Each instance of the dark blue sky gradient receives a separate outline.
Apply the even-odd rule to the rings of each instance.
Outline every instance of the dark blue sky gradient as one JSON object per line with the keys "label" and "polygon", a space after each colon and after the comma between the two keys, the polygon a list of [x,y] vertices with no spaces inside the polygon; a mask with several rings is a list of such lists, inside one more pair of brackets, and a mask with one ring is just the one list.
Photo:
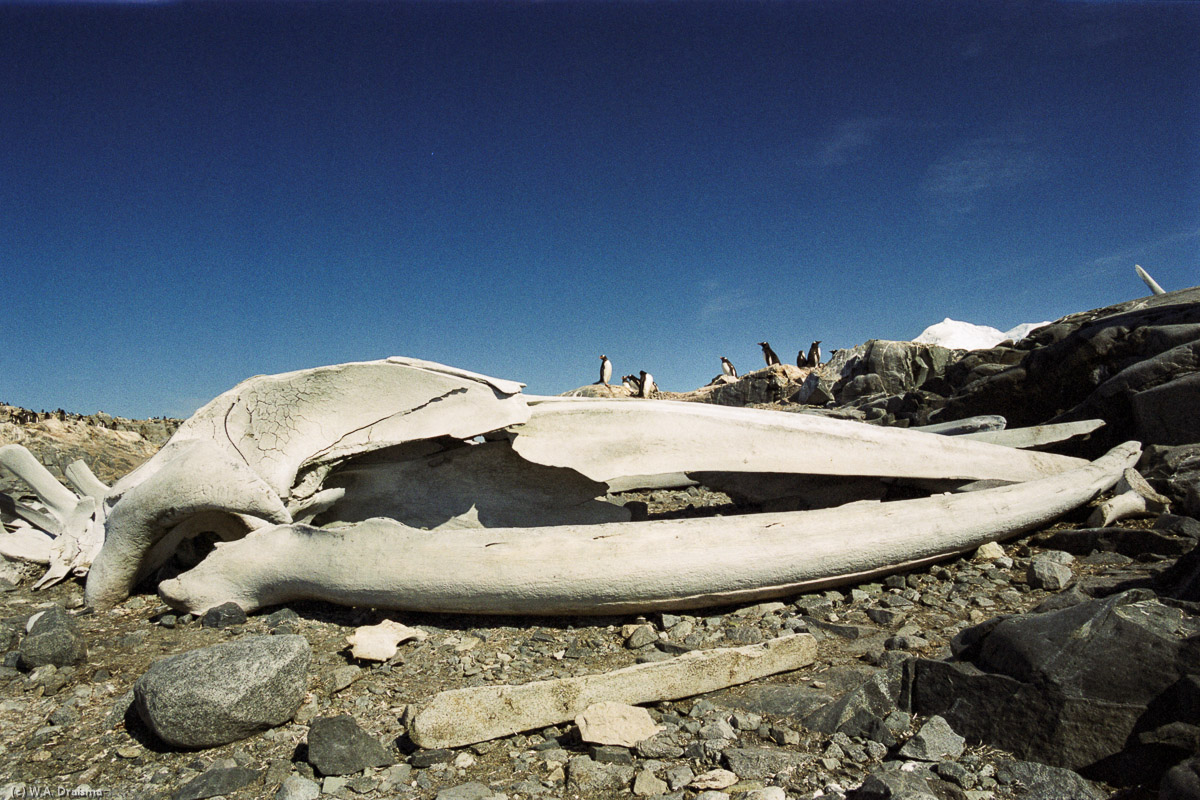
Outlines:
{"label": "dark blue sky gradient", "polygon": [[1139,262],[1167,289],[1200,284],[1200,4],[1103,2],[489,3],[302,3],[16,4],[0,1],[0,269],[5,278],[0,400],[35,408],[181,417],[249,375],[405,354],[528,382],[531,393],[556,393],[596,380],[601,351],[613,358],[617,375],[647,369],[668,390],[694,389],[718,373],[721,354],[745,370],[762,364],[755,343],[766,338],[785,359],[819,337],[827,350],[874,338],[909,339],[946,316],[1005,329],[1147,294],[1132,268]]}

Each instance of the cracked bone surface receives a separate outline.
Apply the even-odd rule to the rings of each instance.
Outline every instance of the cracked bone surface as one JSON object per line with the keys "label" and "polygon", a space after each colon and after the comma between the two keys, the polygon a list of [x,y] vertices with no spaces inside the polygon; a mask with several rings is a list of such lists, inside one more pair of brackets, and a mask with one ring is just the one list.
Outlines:
{"label": "cracked bone surface", "polygon": [[256,530],[240,540],[221,544],[195,568],[159,585],[160,595],[175,608],[198,613],[231,600],[247,611],[300,599],[318,599],[340,604],[420,611],[498,614],[597,614],[686,609],[777,597],[917,566],[1038,528],[1112,487],[1138,458],[1141,446],[1130,441],[1094,462],[1055,476],[982,491],[878,504],[859,503],[832,509],[711,518],[516,529],[448,530],[434,535],[382,518],[326,530],[294,524]]}

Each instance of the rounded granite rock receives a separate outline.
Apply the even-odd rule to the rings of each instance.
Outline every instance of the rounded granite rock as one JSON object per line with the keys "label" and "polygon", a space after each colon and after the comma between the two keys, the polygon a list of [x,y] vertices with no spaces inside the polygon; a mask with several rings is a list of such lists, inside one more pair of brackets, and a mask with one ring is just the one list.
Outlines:
{"label": "rounded granite rock", "polygon": [[311,655],[308,641],[300,635],[253,636],[190,651],[155,662],[134,684],[134,708],[155,734],[168,744],[184,748],[208,748],[231,742],[288,722],[301,704],[307,687],[307,671]]}

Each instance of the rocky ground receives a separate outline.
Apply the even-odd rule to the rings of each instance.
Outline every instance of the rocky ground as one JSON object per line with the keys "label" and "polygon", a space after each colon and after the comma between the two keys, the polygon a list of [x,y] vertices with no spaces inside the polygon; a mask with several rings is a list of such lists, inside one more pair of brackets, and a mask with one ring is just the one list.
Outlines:
{"label": "rocky ground", "polygon": [[[912,657],[947,658],[955,635],[994,616],[1030,611],[1052,595],[1030,568],[1042,550],[1029,538],[917,572],[776,602],[690,614],[568,619],[502,618],[397,614],[313,604],[274,610],[235,624],[176,616],[153,595],[139,594],[107,613],[83,608],[81,587],[73,582],[33,593],[28,576],[0,596],[0,636],[8,651],[0,676],[0,772],[9,782],[0,797],[43,788],[104,790],[106,797],[305,797],[320,792],[347,798],[423,797],[596,798],[636,795],[687,798],[836,797],[869,790],[881,780],[921,778],[924,792],[945,799],[984,800],[1025,797],[1104,797],[1111,787],[1083,782],[1075,773],[1020,761],[995,748],[971,745],[903,709],[897,698],[875,697],[872,714],[884,724],[866,732],[815,721],[811,715],[895,671]],[[417,750],[405,738],[405,708],[443,689],[494,683],[517,683],[604,671],[693,649],[741,645],[803,630],[818,638],[818,660],[807,668],[715,694],[659,704],[650,712],[666,731],[634,748],[588,745],[571,723],[451,751]],[[293,722],[232,744],[193,752],[163,745],[130,709],[132,683],[162,657],[253,635],[299,633],[312,647],[306,698]],[[346,775],[320,776],[307,761],[306,740],[314,719],[348,714],[385,749],[390,763]],[[19,670],[19,645],[27,618],[50,603],[69,610],[87,646],[86,660],[71,666]],[[426,641],[404,643],[399,656],[386,664],[358,663],[347,654],[346,635],[388,617],[428,632]],[[1127,557],[1099,550],[1068,565],[1074,585],[1146,578],[1165,566],[1160,556]],[[696,489],[639,493],[651,516],[732,512],[725,496]],[[1077,519],[1055,526],[1062,531],[1079,526]]]}
{"label": "rocky ground", "polygon": [[[1104,798],[1200,798],[1200,478],[1200,427],[1195,414],[1200,350],[1200,288],[1069,316],[1023,340],[969,353],[913,343],[871,341],[816,369],[774,367],[667,398],[825,415],[906,427],[1002,413],[1011,426],[1098,418],[1108,423],[1100,433],[1063,447],[1088,458],[1129,437],[1147,445],[1139,470],[1172,502],[1172,511],[1101,530],[1086,528],[1087,508],[1045,530],[912,572],[771,602],[685,614],[562,619],[402,614],[307,603],[245,616],[211,609],[202,620],[170,611],[147,587],[109,612],[86,608],[78,581],[32,591],[39,569],[0,562],[0,798],[42,796],[133,798],[436,798],[440,800],[667,797],[683,800]],[[693,651],[746,645],[798,632],[816,638],[816,660],[803,668],[714,693],[656,704],[649,712],[662,731],[629,747],[591,743],[573,721],[452,750],[417,748],[406,734],[412,711],[439,691],[599,673]],[[245,697],[237,712],[248,718],[282,704],[287,721],[216,747],[168,745],[163,737],[192,734],[186,698],[207,685],[161,659],[226,643],[261,651],[299,648],[310,661],[268,693]],[[0,405],[0,444],[23,443],[58,476],[74,458],[84,458],[102,480],[111,481],[153,453],[178,423],[39,414]],[[719,492],[694,488],[622,494],[635,519],[749,513],[757,509]],[[347,649],[349,633],[391,619],[423,631],[386,662],[356,661]],[[165,725],[148,704],[183,704],[175,733],[146,724]],[[624,390],[591,385],[577,394],[618,397]],[[0,492],[25,492],[0,470]]]}

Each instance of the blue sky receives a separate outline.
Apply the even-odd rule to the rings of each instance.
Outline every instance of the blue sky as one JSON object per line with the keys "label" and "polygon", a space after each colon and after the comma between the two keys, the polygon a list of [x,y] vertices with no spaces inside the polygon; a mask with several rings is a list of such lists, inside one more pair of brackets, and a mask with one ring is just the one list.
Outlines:
{"label": "blue sky", "polygon": [[708,382],[725,354],[744,371],[762,364],[756,342],[767,339],[785,360],[818,338],[826,351],[875,338],[908,339],[947,316],[1003,329],[1145,295],[1132,267],[1139,262],[1168,290],[1200,282],[1200,3],[1053,2],[409,3],[398,2],[20,3],[0,1],[0,321],[0,400],[28,407],[143,416],[184,415],[248,376],[393,355],[414,356],[526,382],[533,393],[553,394],[597,380],[600,352],[613,358],[616,375],[650,370],[665,390],[687,390]]}

